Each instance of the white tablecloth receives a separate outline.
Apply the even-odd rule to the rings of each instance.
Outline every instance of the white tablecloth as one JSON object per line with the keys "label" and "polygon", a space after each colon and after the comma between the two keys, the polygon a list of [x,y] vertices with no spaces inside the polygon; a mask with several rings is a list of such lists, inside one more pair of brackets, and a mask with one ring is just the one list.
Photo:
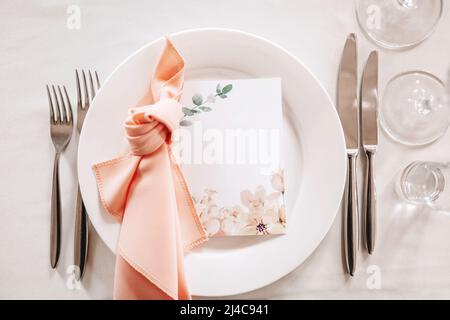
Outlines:
{"label": "white tablecloth", "polygon": [[[180,30],[201,27],[223,27],[243,30],[260,35],[281,45],[301,59],[318,77],[331,96],[335,96],[338,64],[345,39],[349,32],[356,32],[359,37],[360,71],[368,54],[375,46],[361,34],[354,12],[353,1],[243,0],[214,1],[208,0],[133,1],[53,0],[30,1],[2,0],[0,4],[0,219],[0,298],[23,298],[98,299],[111,298],[114,267],[114,258],[92,228],[90,243],[89,262],[81,288],[73,290],[66,268],[72,264],[74,213],[76,182],[76,134],[61,160],[61,173],[63,216],[62,254],[56,272],[49,268],[49,217],[53,150],[48,127],[48,105],[44,85],[48,83],[68,84],[70,94],[75,98],[74,68],[96,68],[103,79],[129,54],[157,37]],[[322,243],[310,258],[292,273],[272,285],[235,298],[307,299],[312,298],[450,298],[450,213],[432,212],[402,204],[396,197],[393,188],[398,171],[411,161],[420,159],[450,161],[450,134],[429,147],[414,149],[394,144],[381,132],[377,163],[377,180],[379,199],[379,238],[375,256],[367,257],[361,249],[356,276],[351,280],[344,271],[341,254],[341,213],[337,216],[334,225]],[[414,49],[401,52],[380,51],[380,89],[393,76],[403,71],[414,69],[426,70],[444,79],[450,63],[450,18],[448,4],[446,0],[443,17],[432,37]],[[68,9],[71,4],[80,9],[80,29],[67,28]]]}

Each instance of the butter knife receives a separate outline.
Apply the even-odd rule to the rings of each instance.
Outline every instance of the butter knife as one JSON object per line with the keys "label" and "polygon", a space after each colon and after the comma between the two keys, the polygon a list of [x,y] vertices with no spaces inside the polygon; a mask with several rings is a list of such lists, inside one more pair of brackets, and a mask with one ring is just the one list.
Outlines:
{"label": "butter knife", "polygon": [[350,275],[354,275],[356,268],[356,262],[358,243],[358,199],[356,173],[356,162],[359,150],[358,122],[357,75],[357,55],[356,34],[350,34],[347,38],[341,59],[340,67],[338,76],[337,105],[340,120],[344,131],[347,157],[347,180],[344,204],[344,228],[345,256],[347,269]]}
{"label": "butter knife", "polygon": [[377,115],[378,105],[378,51],[371,51],[364,70],[361,86],[361,91],[362,137],[363,147],[367,157],[366,181],[365,194],[365,214],[364,218],[365,224],[365,237],[368,253],[372,254],[374,250],[376,238],[376,194],[374,172],[374,159],[378,143],[378,119]]}

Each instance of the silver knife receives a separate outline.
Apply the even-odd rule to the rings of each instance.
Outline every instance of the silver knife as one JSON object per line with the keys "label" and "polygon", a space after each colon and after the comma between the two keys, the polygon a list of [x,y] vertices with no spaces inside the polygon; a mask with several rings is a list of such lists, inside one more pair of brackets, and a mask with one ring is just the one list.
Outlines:
{"label": "silver knife", "polygon": [[367,61],[363,75],[361,87],[361,101],[362,123],[362,139],[364,150],[368,158],[366,173],[365,204],[365,232],[367,249],[369,254],[373,254],[376,238],[376,194],[374,174],[374,157],[377,149],[378,141],[378,119],[377,115],[378,105],[378,51],[372,51]]}
{"label": "silver knife", "polygon": [[358,125],[357,70],[357,57],[356,34],[350,34],[346,41],[341,60],[338,78],[338,88],[337,105],[339,115],[344,132],[348,164],[347,165],[347,181],[345,197],[344,226],[345,254],[347,269],[350,275],[354,275],[356,268],[356,262],[358,243],[358,199],[356,175],[356,164],[359,148]]}

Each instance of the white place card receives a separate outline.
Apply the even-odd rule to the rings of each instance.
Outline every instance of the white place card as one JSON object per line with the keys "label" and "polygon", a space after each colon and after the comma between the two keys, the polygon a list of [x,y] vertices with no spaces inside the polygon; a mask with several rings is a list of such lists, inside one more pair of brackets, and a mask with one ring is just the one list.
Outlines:
{"label": "white place card", "polygon": [[277,78],[264,79],[227,80],[211,81],[189,81],[185,83],[181,100],[184,116],[180,121],[180,129],[174,133],[172,149],[181,167],[194,200],[197,211],[210,236],[281,234],[285,232],[286,220],[284,201],[284,181],[281,163],[282,111],[281,80]]}

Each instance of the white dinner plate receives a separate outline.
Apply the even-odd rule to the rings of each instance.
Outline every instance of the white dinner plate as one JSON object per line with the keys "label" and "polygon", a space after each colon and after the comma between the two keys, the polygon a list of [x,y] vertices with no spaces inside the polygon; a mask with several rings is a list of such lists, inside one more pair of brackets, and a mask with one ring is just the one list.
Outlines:
{"label": "white dinner plate", "polygon": [[[331,226],[339,207],[345,182],[346,168],[343,132],[333,102],[319,82],[307,68],[293,55],[271,42],[244,32],[221,29],[195,29],[174,34],[170,37],[186,61],[186,79],[226,79],[278,77],[282,79],[284,126],[284,151],[286,184],[287,234],[279,236],[241,237],[215,238],[188,254],[185,261],[187,276],[192,294],[202,296],[223,296],[247,292],[272,283],[295,269],[315,250]],[[86,117],[80,140],[78,159],[78,171],[81,190],[91,222],[108,247],[114,252],[118,237],[120,225],[107,215],[99,200],[95,179],[91,168],[93,164],[127,153],[127,144],[122,126],[128,108],[134,106],[148,89],[154,66],[164,45],[162,37],[135,52],[116,68],[99,91]]]}

